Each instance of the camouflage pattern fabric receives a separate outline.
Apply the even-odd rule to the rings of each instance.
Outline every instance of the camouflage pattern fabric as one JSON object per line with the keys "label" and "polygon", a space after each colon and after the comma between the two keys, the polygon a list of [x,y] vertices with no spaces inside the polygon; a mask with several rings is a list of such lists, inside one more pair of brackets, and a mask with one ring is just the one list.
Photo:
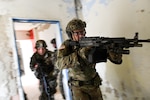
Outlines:
{"label": "camouflage pattern fabric", "polygon": [[90,86],[92,87],[89,86],[85,88],[84,86],[80,87],[72,86],[73,98],[73,100],[104,100],[102,98],[102,94],[99,88],[98,87]]}
{"label": "camouflage pattern fabric", "polygon": [[53,64],[52,57],[52,56],[54,53],[50,51],[47,50],[45,54],[43,55],[39,55],[36,51],[31,58],[30,65],[31,70],[35,72],[36,77],[40,80],[40,88],[39,86],[41,93],[41,94],[39,98],[41,99],[39,100],[48,100],[47,96],[44,90],[43,84],[45,83],[42,82],[42,78],[41,73],[39,69],[38,67],[35,71],[34,65],[35,66],[36,64],[40,64],[39,68],[40,67],[42,67],[43,73],[46,75],[47,83],[50,87],[51,93],[50,92],[52,99],[55,92],[56,94],[57,79],[57,75],[55,75],[56,71],[55,73],[55,68]]}
{"label": "camouflage pattern fabric", "polygon": [[[95,67],[96,64],[89,63],[87,59],[87,56],[91,48],[89,47],[80,48],[76,47],[69,47],[66,42],[68,42],[68,40],[62,44],[62,48],[64,45],[65,49],[63,49],[59,50],[57,56],[57,60],[56,64],[59,69],[68,68],[69,70],[69,76],[71,80],[70,81],[70,85],[72,90],[73,98],[75,100],[102,100],[102,97],[99,86],[101,83],[101,79],[98,75],[98,80],[93,80],[96,81],[94,82],[99,84],[94,85],[94,83],[86,85],[82,84],[82,86],[79,84],[74,84],[77,83],[81,81],[84,82],[86,82],[93,79],[97,74]],[[75,80],[77,81],[72,81]],[[85,92],[86,91],[88,92]]]}
{"label": "camouflage pattern fabric", "polygon": [[[92,48],[93,47],[79,47],[73,46],[75,47],[70,46],[69,43],[70,40],[66,40],[61,46],[59,50],[58,51],[57,56],[57,60],[56,64],[59,69],[68,68],[69,70],[69,75],[70,79],[69,83],[72,90],[73,98],[75,100],[103,100],[102,97],[101,91],[100,90],[99,85],[101,85],[101,79],[97,73],[95,67],[96,63],[90,63],[88,60],[88,55]],[[122,62],[122,56],[121,54],[117,54],[108,50],[107,54],[105,54],[109,56],[106,58],[109,59],[112,63],[119,64]],[[100,56],[102,55],[97,55]]]}

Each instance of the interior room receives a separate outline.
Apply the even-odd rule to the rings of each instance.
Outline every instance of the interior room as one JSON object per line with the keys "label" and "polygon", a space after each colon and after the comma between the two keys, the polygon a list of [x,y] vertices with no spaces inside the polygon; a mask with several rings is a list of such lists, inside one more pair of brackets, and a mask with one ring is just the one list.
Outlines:
{"label": "interior room", "polygon": [[[33,73],[29,68],[29,61],[31,56],[35,51],[35,41],[39,39],[44,39],[48,45],[48,49],[53,50],[50,40],[56,37],[58,49],[61,46],[62,42],[69,38],[66,33],[66,27],[69,21],[75,18],[81,19],[86,22],[86,36],[89,37],[93,36],[98,37],[122,37],[126,39],[134,39],[135,33],[139,32],[138,37],[140,39],[150,39],[150,5],[149,7],[150,1],[148,0],[29,0],[0,0],[0,47],[1,45],[0,53],[0,76],[2,76],[0,79],[0,100],[25,100],[24,95],[24,91],[29,96],[29,100],[38,100],[38,96],[40,93],[38,87],[38,80],[34,77]],[[114,64],[107,60],[106,62],[98,63],[96,65],[96,70],[102,79],[102,85],[100,85],[100,89],[104,100],[150,100],[150,91],[148,87],[150,83],[149,79],[150,71],[149,67],[150,55],[150,43],[141,43],[143,47],[136,47],[126,48],[129,50],[129,54],[123,54],[123,61],[121,65]],[[59,88],[56,94],[56,100],[63,100],[60,93],[59,94]]]}
{"label": "interior room", "polygon": [[[60,30],[59,23],[58,21],[42,20],[21,19],[20,19],[14,19],[13,21],[15,34],[17,47],[17,50],[19,62],[20,71],[21,75],[20,74],[22,88],[26,95],[29,100],[38,100],[39,96],[40,96],[39,85],[40,84],[38,79],[35,76],[33,70],[32,72],[29,66],[31,58],[31,57],[36,50],[35,47],[35,42],[42,39],[42,40],[46,41],[48,51],[49,50],[54,51],[55,48],[52,46],[51,41],[53,38],[57,38],[57,45],[59,46],[62,41],[60,38],[62,37],[61,34]],[[59,88],[58,90],[57,88],[58,92],[55,96],[58,99],[62,99],[61,95],[59,95]],[[31,92],[35,91],[34,94]],[[33,81],[30,81],[31,80]]]}

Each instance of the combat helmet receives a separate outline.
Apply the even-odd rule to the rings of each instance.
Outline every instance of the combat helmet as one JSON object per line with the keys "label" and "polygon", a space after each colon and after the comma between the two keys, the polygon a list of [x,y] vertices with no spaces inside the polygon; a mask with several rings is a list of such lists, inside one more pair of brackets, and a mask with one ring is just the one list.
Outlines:
{"label": "combat helmet", "polygon": [[79,19],[73,19],[67,24],[66,31],[66,32],[69,38],[72,39],[72,36],[73,30],[77,30],[86,28],[86,22],[83,21]]}
{"label": "combat helmet", "polygon": [[52,44],[56,44],[56,39],[54,38],[50,41],[51,43]]}
{"label": "combat helmet", "polygon": [[36,47],[36,49],[40,47],[46,48],[47,46],[46,42],[43,40],[40,40],[36,41],[35,49]]}

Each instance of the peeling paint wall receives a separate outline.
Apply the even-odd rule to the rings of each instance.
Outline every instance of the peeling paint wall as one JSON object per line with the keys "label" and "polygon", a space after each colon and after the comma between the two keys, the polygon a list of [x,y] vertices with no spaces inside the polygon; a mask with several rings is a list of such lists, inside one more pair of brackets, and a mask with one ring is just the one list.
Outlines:
{"label": "peeling paint wall", "polygon": [[[12,18],[42,19],[49,20],[59,20],[62,28],[62,32],[65,33],[65,29],[67,22],[76,16],[75,9],[73,0],[12,0],[0,0],[0,45],[1,47],[0,52],[0,76],[2,76],[0,80],[0,100],[11,100],[11,97],[18,94],[18,88],[21,88],[17,85],[18,83],[17,62],[16,55],[12,25]],[[139,38],[149,38],[150,36],[149,31],[150,33],[149,25],[150,27],[150,5],[149,7],[150,1],[148,0],[81,0],[82,7],[79,2],[79,17],[82,17],[87,23],[87,36],[107,36],[112,37],[124,36],[128,38],[133,38],[135,32],[139,32]],[[150,72],[149,68],[150,52],[149,54],[150,48],[150,44],[144,44],[143,48],[135,48],[131,49],[130,55],[123,55],[123,64],[119,65],[116,65],[109,62],[105,63],[97,64],[97,70],[101,76],[103,80],[103,84],[101,88],[103,94],[104,100],[150,100],[150,95],[149,97],[150,92],[149,87],[150,82],[149,79]],[[63,38],[66,39],[66,35],[63,34]],[[82,13],[80,12],[82,8]]]}
{"label": "peeling paint wall", "polygon": [[[133,38],[135,33],[135,32],[139,32],[139,38],[141,39],[145,39],[150,38],[150,5],[149,7],[150,1],[148,0],[82,0],[83,15],[83,19],[87,22],[87,35],[90,36],[95,36],[116,37],[120,37]],[[123,55],[123,63],[120,65],[111,64],[109,60],[105,65],[105,63],[97,64],[97,70],[101,76],[103,80],[103,84],[101,88],[103,94],[104,100],[150,100],[150,92],[149,87],[150,83],[149,79],[150,71],[149,67],[150,63],[149,64],[150,58],[150,44],[148,44],[144,43],[142,48],[138,47],[132,48],[130,50],[130,55]]]}
{"label": "peeling paint wall", "polygon": [[0,29],[1,27],[0,32],[0,48],[1,46],[0,50],[1,54],[0,52],[0,77],[1,75],[0,82],[0,100],[10,100],[10,97],[16,93],[17,89],[16,84],[17,86],[17,82],[16,75],[17,77],[16,71],[17,71],[14,60],[13,59],[14,57],[13,56],[14,52],[13,54],[13,47],[12,49],[13,44],[11,44],[12,42],[12,36],[13,36],[11,31],[10,30],[12,29],[11,24],[8,24],[10,21],[8,16],[2,16],[1,14],[0,19]]}
{"label": "peeling paint wall", "polygon": [[[23,91],[20,89],[21,85],[19,85],[20,82],[18,78],[17,77],[19,76],[18,69],[17,55],[16,52],[14,34],[12,20],[12,18],[16,18],[33,19],[52,20],[59,20],[62,28],[62,33],[64,34],[64,30],[66,25],[70,19],[74,18],[76,15],[75,16],[74,2],[71,0],[25,0],[0,0],[0,46],[0,77],[1,75],[0,82],[0,100],[12,100],[14,96],[18,94],[18,91]],[[22,100],[22,99],[20,96],[20,100]],[[64,36],[65,38],[65,35],[63,35]]]}

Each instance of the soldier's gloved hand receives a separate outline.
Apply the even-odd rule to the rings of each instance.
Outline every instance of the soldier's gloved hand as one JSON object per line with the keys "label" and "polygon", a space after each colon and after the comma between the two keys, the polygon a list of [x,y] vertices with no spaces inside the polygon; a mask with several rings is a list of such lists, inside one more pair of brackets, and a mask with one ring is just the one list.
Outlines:
{"label": "soldier's gloved hand", "polygon": [[122,51],[122,48],[118,48],[115,43],[112,43],[106,47],[108,54],[108,59],[113,63],[117,64],[121,64],[122,62],[122,53],[119,53],[119,51]]}
{"label": "soldier's gloved hand", "polygon": [[71,43],[70,45],[71,40],[66,40],[64,43],[65,47],[67,48],[71,47]]}
{"label": "soldier's gloved hand", "polygon": [[89,47],[83,47],[79,49],[80,54],[81,53],[86,52],[84,53],[89,53],[89,52],[92,48],[92,46],[87,46]]}
{"label": "soldier's gloved hand", "polygon": [[109,52],[108,50],[108,59],[112,62],[116,64],[121,64],[122,62],[122,54],[116,53],[112,51],[114,50],[110,50]]}
{"label": "soldier's gloved hand", "polygon": [[91,49],[91,47],[82,47],[84,48],[79,48],[78,53],[79,56],[83,59],[87,59],[88,56]]}
{"label": "soldier's gloved hand", "polygon": [[72,40],[66,40],[61,46],[59,49],[59,56],[66,56],[72,53],[73,52],[74,52],[73,46],[70,45],[70,41]]}
{"label": "soldier's gloved hand", "polygon": [[35,64],[34,68],[37,69],[38,68],[38,64]]}
{"label": "soldier's gloved hand", "polygon": [[38,64],[37,64],[32,65],[31,63],[30,67],[32,71],[34,71],[38,68]]}

